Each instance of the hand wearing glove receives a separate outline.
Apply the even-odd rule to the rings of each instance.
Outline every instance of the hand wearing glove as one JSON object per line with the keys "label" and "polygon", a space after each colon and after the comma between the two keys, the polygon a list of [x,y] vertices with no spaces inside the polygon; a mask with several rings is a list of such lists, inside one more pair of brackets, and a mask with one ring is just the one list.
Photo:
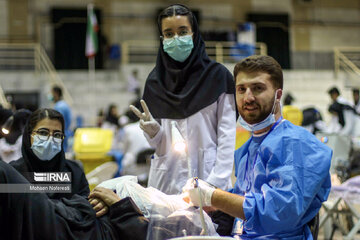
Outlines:
{"label": "hand wearing glove", "polygon": [[134,112],[134,114],[138,116],[140,120],[140,128],[150,136],[150,138],[152,138],[158,133],[160,129],[160,125],[152,116],[144,100],[141,100],[140,102],[144,111],[144,113],[141,113],[139,109],[132,105],[130,105],[130,109]]}
{"label": "hand wearing glove", "polygon": [[183,188],[183,192],[186,194],[187,193],[190,199],[190,202],[195,206],[199,206],[200,204],[200,196],[201,194],[202,205],[203,207],[207,206],[211,206],[211,199],[214,191],[217,189],[206,182],[200,179],[195,178],[191,178],[187,180],[187,182]]}

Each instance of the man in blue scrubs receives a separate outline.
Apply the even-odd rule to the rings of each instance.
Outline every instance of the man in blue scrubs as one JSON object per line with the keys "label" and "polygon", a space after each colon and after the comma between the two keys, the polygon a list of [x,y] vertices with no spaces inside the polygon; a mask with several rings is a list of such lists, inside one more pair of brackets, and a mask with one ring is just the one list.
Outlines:
{"label": "man in blue scrubs", "polygon": [[52,89],[52,99],[55,103],[54,108],[56,110],[62,114],[64,118],[65,124],[65,138],[63,141],[63,145],[64,151],[67,151],[68,143],[68,139],[72,134],[71,127],[70,129],[72,117],[71,110],[69,106],[63,99],[62,89],[58,86],[53,86]]}
{"label": "man in blue scrubs", "polygon": [[251,56],[238,63],[234,69],[234,74],[236,89],[236,101],[238,110],[240,114],[239,121],[242,126],[252,132],[252,137],[240,148],[235,153],[235,168],[236,182],[233,189],[229,192],[214,188],[201,180],[189,179],[183,190],[189,194],[191,202],[198,207],[200,198],[203,206],[210,206],[235,217],[232,235],[239,235],[245,239],[251,238],[264,239],[313,239],[307,223],[317,215],[322,203],[327,199],[331,186],[329,171],[332,154],[331,150],[304,128],[297,126],[282,118],[281,113],[280,101],[283,90],[283,76],[281,66],[271,56]]}

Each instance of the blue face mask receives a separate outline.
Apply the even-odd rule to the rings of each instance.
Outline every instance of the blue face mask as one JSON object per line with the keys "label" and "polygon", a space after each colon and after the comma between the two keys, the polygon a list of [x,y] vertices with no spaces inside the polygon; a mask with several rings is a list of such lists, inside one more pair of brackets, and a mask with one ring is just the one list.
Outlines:
{"label": "blue face mask", "polygon": [[47,97],[48,100],[52,102],[54,101],[54,98],[52,94],[48,94]]}
{"label": "blue face mask", "polygon": [[262,121],[258,123],[252,124],[247,123],[241,116],[240,114],[239,116],[239,120],[238,120],[241,126],[245,129],[252,132],[260,130],[265,128],[275,123],[276,121],[274,110],[275,110],[276,102],[277,91],[275,92],[274,103],[272,109],[272,110],[268,116]]}
{"label": "blue face mask", "polygon": [[34,140],[32,145],[31,148],[33,152],[40,160],[47,161],[51,160],[55,155],[61,151],[61,143],[55,143],[52,136],[50,136],[48,140],[44,141],[39,139],[40,138],[36,135],[34,136],[33,137],[33,141]]}
{"label": "blue face mask", "polygon": [[176,37],[163,40],[163,49],[170,57],[179,62],[184,62],[190,55],[194,45],[193,44],[192,35],[186,35],[184,36]]}

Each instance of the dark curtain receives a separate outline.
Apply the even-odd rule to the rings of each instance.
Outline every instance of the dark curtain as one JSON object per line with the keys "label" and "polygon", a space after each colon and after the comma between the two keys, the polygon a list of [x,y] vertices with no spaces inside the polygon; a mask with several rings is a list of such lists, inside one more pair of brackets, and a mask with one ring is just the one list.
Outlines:
{"label": "dark curtain", "polygon": [[262,42],[266,43],[268,51],[268,55],[274,57],[279,63],[283,69],[291,69],[290,61],[289,38],[289,18],[288,14],[265,14],[251,13],[247,15],[247,21],[256,23],[256,32],[257,42]]}
{"label": "dark curtain", "polygon": [[[56,69],[88,69],[88,60],[85,55],[85,46],[87,22],[87,9],[62,9],[56,8],[51,10],[52,21],[54,29],[54,60]],[[98,36],[98,52],[95,58],[96,69],[100,69],[103,68],[103,41],[101,33],[101,11],[95,9],[95,14],[96,14],[99,27]]]}

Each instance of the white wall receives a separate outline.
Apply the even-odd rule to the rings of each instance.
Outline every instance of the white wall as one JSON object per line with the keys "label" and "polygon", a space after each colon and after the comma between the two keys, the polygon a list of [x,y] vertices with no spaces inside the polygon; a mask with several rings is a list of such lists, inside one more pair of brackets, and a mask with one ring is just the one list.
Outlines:
{"label": "white wall", "polygon": [[[346,46],[360,46],[360,27],[346,27],[342,26],[334,27],[319,26],[315,26],[310,29],[310,50],[323,52],[326,51],[333,51],[333,47]],[[360,24],[360,19],[359,22]]]}

